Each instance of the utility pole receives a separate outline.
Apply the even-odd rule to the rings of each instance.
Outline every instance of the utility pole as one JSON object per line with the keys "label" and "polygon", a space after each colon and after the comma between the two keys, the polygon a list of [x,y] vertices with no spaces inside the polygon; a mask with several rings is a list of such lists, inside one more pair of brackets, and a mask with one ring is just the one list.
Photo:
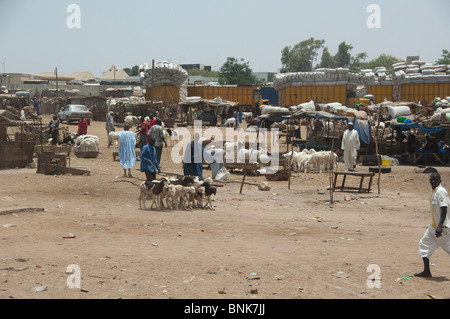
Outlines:
{"label": "utility pole", "polygon": [[57,97],[59,96],[58,85],[58,78],[57,67],[55,67],[56,82],[56,91]]}
{"label": "utility pole", "polygon": [[3,73],[6,74],[5,67],[5,61],[4,58],[2,63],[3,65]]}

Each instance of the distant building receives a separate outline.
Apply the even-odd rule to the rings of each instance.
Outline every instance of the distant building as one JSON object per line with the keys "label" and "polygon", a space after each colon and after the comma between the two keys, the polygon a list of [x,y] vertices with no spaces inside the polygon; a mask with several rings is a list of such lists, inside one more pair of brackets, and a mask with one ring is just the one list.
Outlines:
{"label": "distant building", "polygon": [[190,85],[198,84],[202,84],[206,85],[212,83],[218,83],[218,78],[212,77],[194,76],[189,76],[187,80],[183,83]]}
{"label": "distant building", "polygon": [[75,81],[90,82],[95,82],[96,80],[95,76],[90,72],[73,72],[72,75],[75,79],[74,79]]}
{"label": "distant building", "polygon": [[110,80],[125,80],[130,76],[124,71],[119,71],[110,70],[103,72],[103,73],[101,81]]}
{"label": "distant building", "polygon": [[216,71],[216,67],[214,66],[207,66],[203,64],[180,64],[180,65],[183,69],[187,71],[196,69],[200,70],[211,71]]}

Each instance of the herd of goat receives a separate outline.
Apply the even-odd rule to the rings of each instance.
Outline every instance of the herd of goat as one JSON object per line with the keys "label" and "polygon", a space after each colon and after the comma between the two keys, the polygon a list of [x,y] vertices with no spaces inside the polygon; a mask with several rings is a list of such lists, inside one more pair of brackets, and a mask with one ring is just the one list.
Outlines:
{"label": "herd of goat", "polygon": [[148,181],[143,181],[140,185],[139,205],[141,209],[147,209],[145,200],[152,199],[151,210],[154,206],[158,209],[179,209],[208,208],[212,209],[211,196],[216,195],[217,189],[212,186],[212,178],[207,178],[203,181],[199,181],[198,177],[186,176],[180,178],[170,178],[165,177],[160,180]]}

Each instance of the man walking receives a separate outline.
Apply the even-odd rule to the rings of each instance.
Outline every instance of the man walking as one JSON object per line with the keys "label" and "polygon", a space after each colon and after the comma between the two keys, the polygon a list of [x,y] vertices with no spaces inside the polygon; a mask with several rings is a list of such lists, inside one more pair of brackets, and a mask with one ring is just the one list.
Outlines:
{"label": "man walking", "polygon": [[78,134],[81,135],[87,135],[88,121],[82,117],[81,118],[78,124]]}
{"label": "man walking", "polygon": [[133,177],[131,173],[131,168],[135,167],[136,161],[136,155],[135,151],[136,137],[134,133],[129,131],[130,125],[125,123],[124,127],[124,131],[119,132],[119,140],[118,147],[119,159],[124,171],[124,175],[123,178],[127,176],[126,172],[128,169],[128,176]]}
{"label": "man walking", "polygon": [[449,232],[450,223],[447,212],[447,208],[449,204],[449,198],[447,190],[441,186],[441,178],[438,172],[433,172],[430,176],[430,184],[432,188],[431,201],[431,217],[432,221],[419,243],[419,256],[423,258],[424,270],[420,273],[415,274],[415,276],[422,277],[432,277],[430,266],[429,259],[439,246],[450,255],[450,230]]}
{"label": "man walking", "polygon": [[113,112],[111,111],[107,113],[106,122],[106,127],[108,142],[108,148],[110,148],[113,142],[112,138],[109,135],[110,132],[115,131],[114,123]]}
{"label": "man walking", "polygon": [[356,166],[357,151],[360,149],[360,144],[359,135],[357,131],[352,127],[354,126],[353,122],[349,122],[347,130],[344,133],[342,139],[341,148],[344,152],[343,156],[345,167],[347,171],[354,171]]}
{"label": "man walking", "polygon": [[163,148],[163,142],[167,148],[167,143],[165,139],[165,134],[163,129],[161,125],[163,123],[162,122],[158,117],[155,124],[149,129],[148,135],[153,138],[154,138],[155,142],[154,146],[155,146],[157,154],[157,160],[160,165],[161,161],[161,157]]}

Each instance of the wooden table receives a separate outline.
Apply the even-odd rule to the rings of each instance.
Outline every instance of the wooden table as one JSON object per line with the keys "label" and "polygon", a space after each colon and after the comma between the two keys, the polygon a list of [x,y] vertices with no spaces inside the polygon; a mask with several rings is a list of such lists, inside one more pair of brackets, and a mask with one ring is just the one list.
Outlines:
{"label": "wooden table", "polygon": [[[333,191],[337,189],[339,189],[342,191],[357,191],[360,193],[366,192],[370,192],[371,188],[372,180],[375,173],[371,172],[363,172],[350,171],[346,172],[334,172],[334,176]],[[347,176],[353,176],[360,177],[360,180],[359,187],[355,187],[345,186],[345,184]],[[339,175],[343,175],[342,185],[340,186],[336,186],[337,180]],[[367,188],[363,188],[364,178],[368,177],[369,179],[368,187]]]}
{"label": "wooden table", "polygon": [[[424,152],[414,152],[413,155],[413,165],[416,165],[417,161],[426,153]],[[443,165],[445,165],[444,163],[439,156],[437,152],[429,152],[431,153],[427,153],[432,156],[436,159]]]}

